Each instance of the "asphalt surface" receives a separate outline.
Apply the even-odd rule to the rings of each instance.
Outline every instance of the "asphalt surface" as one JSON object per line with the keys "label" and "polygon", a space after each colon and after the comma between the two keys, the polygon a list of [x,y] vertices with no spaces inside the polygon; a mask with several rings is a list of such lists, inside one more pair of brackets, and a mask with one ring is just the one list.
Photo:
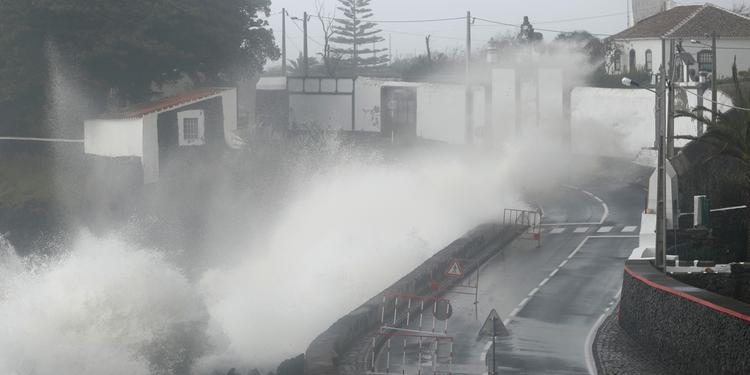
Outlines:
{"label": "asphalt surface", "polygon": [[[418,337],[395,337],[378,353],[376,373],[418,374],[446,373],[459,374],[484,374],[493,361],[490,337],[477,338],[477,334],[491,310],[496,309],[510,332],[509,336],[496,338],[494,361],[498,374],[587,374],[594,365],[586,348],[590,347],[596,326],[617,301],[622,282],[623,263],[637,243],[640,215],[645,197],[642,187],[621,182],[617,179],[600,178],[595,181],[581,182],[581,186],[562,186],[532,200],[544,210],[541,247],[534,240],[519,239],[480,268],[477,308],[475,312],[474,296],[455,292],[472,292],[471,288],[456,288],[445,295],[452,301],[453,313],[445,329],[445,322],[436,321],[434,335],[443,336],[435,346],[433,338],[422,338],[421,351]],[[414,317],[406,330],[432,332],[432,319],[427,311],[421,328]],[[466,279],[475,284],[476,274]]]}

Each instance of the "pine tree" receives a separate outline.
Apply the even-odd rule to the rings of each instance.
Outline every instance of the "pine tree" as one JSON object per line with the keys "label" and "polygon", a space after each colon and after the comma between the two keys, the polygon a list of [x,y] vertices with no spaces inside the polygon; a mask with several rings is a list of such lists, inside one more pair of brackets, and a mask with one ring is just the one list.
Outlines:
{"label": "pine tree", "polygon": [[352,67],[355,71],[359,67],[376,67],[384,65],[388,60],[387,55],[380,54],[387,49],[377,49],[376,44],[385,40],[379,35],[381,30],[376,28],[376,24],[367,20],[373,16],[373,11],[369,8],[371,0],[339,0],[340,6],[336,8],[343,12],[344,18],[337,18],[334,28],[334,36],[330,41],[336,44],[333,51],[345,57],[342,62]]}

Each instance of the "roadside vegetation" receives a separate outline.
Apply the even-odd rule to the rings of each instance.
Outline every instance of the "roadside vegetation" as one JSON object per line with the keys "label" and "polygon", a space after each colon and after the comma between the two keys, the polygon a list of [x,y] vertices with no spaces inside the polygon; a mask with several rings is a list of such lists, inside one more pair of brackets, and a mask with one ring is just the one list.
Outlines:
{"label": "roadside vegetation", "polygon": [[[691,137],[691,143],[686,146],[682,152],[685,158],[690,161],[690,167],[687,174],[680,179],[681,207],[689,213],[692,209],[692,196],[706,194],[711,201],[712,208],[746,205],[750,206],[750,112],[742,109],[731,109],[725,112],[713,113],[709,107],[701,107],[688,112],[682,111],[679,115],[697,120],[707,124],[707,131],[699,138]],[[702,250],[693,255],[709,256],[713,261],[750,261],[750,210],[746,209],[741,211],[712,214],[714,231],[713,236],[713,245],[701,245]],[[743,90],[736,64],[732,68],[732,76],[733,90],[729,92],[732,97],[734,105],[741,108],[750,108],[750,93]],[[695,246],[689,246],[684,250],[695,252]]]}

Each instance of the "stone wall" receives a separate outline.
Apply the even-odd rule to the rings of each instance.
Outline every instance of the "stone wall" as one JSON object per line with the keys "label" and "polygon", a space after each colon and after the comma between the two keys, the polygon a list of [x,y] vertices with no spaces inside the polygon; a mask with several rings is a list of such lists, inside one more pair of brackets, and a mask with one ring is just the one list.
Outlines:
{"label": "stone wall", "polygon": [[625,270],[619,316],[619,323],[626,332],[655,356],[657,360],[682,374],[750,374],[750,305],[745,304],[710,292],[689,286],[659,272],[647,261],[627,261]]}
{"label": "stone wall", "polygon": [[[363,352],[373,350],[368,346],[369,340],[363,340],[373,333],[379,325],[382,293],[375,296],[358,308],[343,317],[322,333],[310,344],[305,354],[305,375],[358,374],[365,372]],[[468,259],[465,265],[465,273],[470,274],[474,269],[474,264],[480,265],[519,235],[522,228],[488,223],[473,230],[449,245],[404,277],[385,290],[392,292],[407,293],[423,295],[438,295],[430,289],[431,274],[446,287],[461,280],[444,280],[443,271],[450,260],[454,258]]]}

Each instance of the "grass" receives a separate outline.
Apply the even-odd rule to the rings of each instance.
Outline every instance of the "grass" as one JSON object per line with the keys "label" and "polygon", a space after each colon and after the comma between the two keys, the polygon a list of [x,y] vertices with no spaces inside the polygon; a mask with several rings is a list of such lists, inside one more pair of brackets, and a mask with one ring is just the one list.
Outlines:
{"label": "grass", "polygon": [[27,202],[34,201],[50,202],[55,198],[55,184],[54,161],[51,156],[40,154],[16,153],[12,154],[4,154],[0,160],[0,209],[18,209],[24,207]]}

